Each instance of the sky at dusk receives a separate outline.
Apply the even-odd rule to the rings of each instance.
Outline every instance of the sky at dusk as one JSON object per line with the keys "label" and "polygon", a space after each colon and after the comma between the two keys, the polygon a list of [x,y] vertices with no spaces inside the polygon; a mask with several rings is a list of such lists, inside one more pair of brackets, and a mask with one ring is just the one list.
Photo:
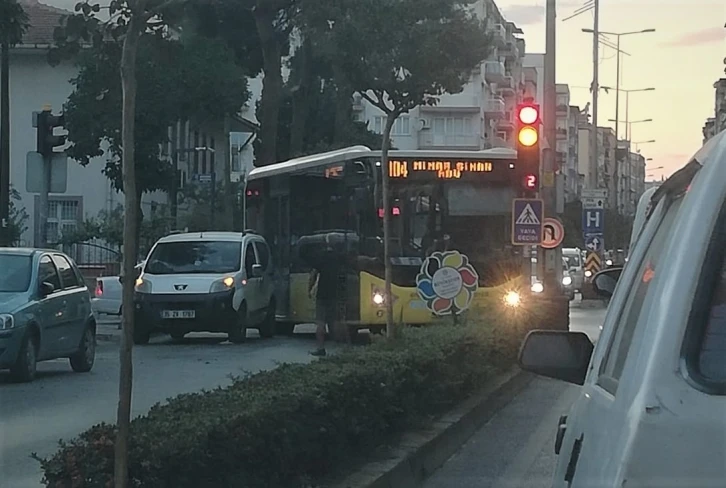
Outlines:
{"label": "sky at dusk", "polygon": [[[622,37],[621,49],[631,55],[623,57],[621,83],[623,89],[657,88],[652,92],[630,94],[629,120],[654,119],[648,123],[632,124],[632,142],[653,140],[657,142],[639,146],[643,155],[654,160],[648,163],[648,179],[670,174],[684,164],[702,144],[702,127],[707,117],[713,116],[715,95],[713,85],[719,78],[725,77],[723,60],[726,55],[726,0],[601,0],[600,28],[604,31],[621,32],[654,28],[657,32]],[[557,45],[557,82],[570,84],[571,90],[571,103],[583,107],[591,98],[589,87],[592,80],[592,34],[582,33],[581,28],[592,28],[593,18],[591,11],[566,21],[562,21],[585,4],[585,0],[558,0]],[[544,0],[495,0],[505,17],[515,22],[523,29],[528,52],[545,52]],[[616,79],[615,51],[606,47],[600,47],[600,86],[614,86]],[[615,117],[615,93],[600,95],[598,125],[614,125],[607,120]],[[77,0],[40,0],[44,3],[72,10]],[[620,116],[624,120],[625,103],[623,95]],[[626,126],[621,124],[621,135]]]}
{"label": "sky at dusk", "polygon": [[[618,33],[653,28],[657,32],[621,37],[621,49],[631,55],[622,57],[621,86],[624,90],[654,87],[656,91],[630,94],[630,121],[653,119],[650,123],[636,123],[632,125],[632,142],[652,140],[657,142],[639,146],[643,156],[654,159],[647,164],[649,179],[660,179],[661,174],[667,176],[685,164],[702,144],[702,128],[706,118],[713,116],[715,95],[713,84],[720,78],[726,77],[723,61],[726,54],[726,0],[600,0],[600,30]],[[591,98],[589,87],[592,80],[592,34],[583,33],[580,29],[593,27],[593,12],[587,12],[570,20],[562,21],[585,4],[585,0],[559,0],[558,4],[557,41],[557,82],[571,85],[571,103],[583,107]],[[528,52],[545,52],[544,0],[497,0],[497,4],[506,18],[517,23],[523,30]],[[600,47],[600,86],[616,86],[616,66],[615,51],[606,47]],[[615,125],[607,120],[615,118],[615,94],[600,92],[598,125]],[[621,94],[620,119],[625,117],[624,94]],[[620,133],[624,133],[625,125],[621,124]]]}

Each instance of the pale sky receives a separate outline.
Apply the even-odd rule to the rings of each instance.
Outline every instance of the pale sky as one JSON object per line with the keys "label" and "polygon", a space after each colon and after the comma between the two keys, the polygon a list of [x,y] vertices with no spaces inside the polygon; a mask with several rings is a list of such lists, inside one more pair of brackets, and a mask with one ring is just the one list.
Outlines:
{"label": "pale sky", "polygon": [[[726,55],[726,0],[600,0],[600,27],[602,31],[621,32],[654,28],[657,32],[621,37],[621,49],[631,55],[623,57],[621,83],[622,89],[636,89],[654,87],[657,91],[631,94],[629,116],[630,121],[653,119],[651,123],[636,123],[632,125],[632,142],[653,140],[657,142],[639,146],[643,155],[654,160],[648,163],[648,179],[668,175],[682,166],[702,144],[702,128],[706,118],[713,116],[715,96],[713,85],[719,78],[725,77],[723,60]],[[558,0],[557,45],[557,82],[570,84],[571,90],[571,103],[583,107],[591,98],[588,88],[592,80],[592,34],[582,33],[581,28],[592,28],[593,16],[591,11],[567,21],[561,21],[586,4],[586,0]],[[525,33],[527,52],[545,52],[544,0],[495,0],[505,17],[517,23]],[[616,79],[615,51],[601,46],[600,86],[614,86]],[[607,120],[615,117],[615,94],[600,93],[598,125],[614,125]],[[45,3],[72,10],[76,0],[40,0]],[[622,95],[620,117],[625,120],[625,101]],[[624,134],[625,126],[621,123],[620,132]]]}
{"label": "pale sky", "polygon": [[[600,30],[618,33],[653,28],[657,32],[621,37],[621,49],[631,56],[622,55],[621,86],[624,90],[654,87],[656,91],[630,94],[630,121],[653,119],[650,123],[632,124],[632,142],[653,140],[657,142],[639,146],[645,158],[654,158],[648,164],[648,179],[659,179],[662,174],[668,175],[683,166],[702,144],[702,128],[706,118],[714,115],[715,94],[713,85],[718,79],[726,77],[724,61],[726,54],[726,0],[600,0]],[[592,34],[582,33],[581,28],[593,28],[593,15],[591,11],[566,21],[561,21],[586,4],[586,0],[558,0],[557,45],[557,82],[570,84],[571,90],[571,103],[583,107],[592,98],[588,88],[592,80]],[[527,52],[545,52],[544,0],[495,0],[506,18],[517,23],[525,33]],[[615,51],[606,47],[600,47],[600,86],[615,86],[616,78]],[[598,125],[615,125],[607,120],[615,117],[615,94],[600,92]],[[621,92],[620,120],[625,120],[625,100]],[[620,134],[624,134],[625,126],[621,123]]]}

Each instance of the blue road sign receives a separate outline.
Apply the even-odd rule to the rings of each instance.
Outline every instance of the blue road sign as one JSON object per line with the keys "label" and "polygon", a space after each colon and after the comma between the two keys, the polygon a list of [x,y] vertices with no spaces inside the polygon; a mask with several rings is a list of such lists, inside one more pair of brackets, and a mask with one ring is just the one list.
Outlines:
{"label": "blue road sign", "polygon": [[604,245],[604,239],[602,235],[598,234],[591,235],[585,235],[585,246],[588,251],[598,253],[602,252]]}
{"label": "blue road sign", "polygon": [[513,199],[512,224],[512,244],[517,245],[541,245],[543,234],[543,219],[544,202],[540,199]]}
{"label": "blue road sign", "polygon": [[604,209],[599,209],[585,208],[583,211],[582,230],[584,235],[591,234],[602,234],[604,229]]}

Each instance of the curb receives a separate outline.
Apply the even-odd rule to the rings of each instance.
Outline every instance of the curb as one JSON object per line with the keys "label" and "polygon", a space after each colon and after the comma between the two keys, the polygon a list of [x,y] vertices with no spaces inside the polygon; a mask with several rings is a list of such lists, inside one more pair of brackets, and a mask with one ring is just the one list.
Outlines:
{"label": "curb", "polygon": [[592,299],[583,299],[580,303],[578,308],[588,309],[599,308],[607,308],[606,300]]}
{"label": "curb", "polygon": [[398,488],[419,487],[423,481],[446,462],[477,431],[531,382],[534,377],[515,367],[508,372],[494,378],[490,385],[440,418],[428,430],[407,433],[393,450],[387,460],[369,463],[341,482],[334,484],[333,488]]}

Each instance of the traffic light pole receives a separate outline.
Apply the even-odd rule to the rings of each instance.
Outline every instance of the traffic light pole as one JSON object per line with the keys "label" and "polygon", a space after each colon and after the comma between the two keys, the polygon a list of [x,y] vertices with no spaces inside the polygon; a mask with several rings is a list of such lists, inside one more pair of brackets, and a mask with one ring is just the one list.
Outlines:
{"label": "traffic light pole", "polygon": [[37,114],[36,126],[37,128],[37,152],[41,154],[43,159],[43,170],[41,190],[39,197],[38,226],[38,233],[39,237],[36,247],[47,247],[49,243],[47,237],[47,224],[49,213],[49,195],[51,187],[52,161],[55,147],[61,146],[66,143],[66,136],[54,136],[54,128],[64,126],[64,115],[52,115],[51,105],[45,105],[42,111]]}
{"label": "traffic light pole", "polygon": [[39,240],[38,247],[44,248],[48,246],[47,237],[47,226],[49,210],[49,200],[51,173],[51,160],[45,155],[43,155],[43,174],[41,190],[39,197]]}

